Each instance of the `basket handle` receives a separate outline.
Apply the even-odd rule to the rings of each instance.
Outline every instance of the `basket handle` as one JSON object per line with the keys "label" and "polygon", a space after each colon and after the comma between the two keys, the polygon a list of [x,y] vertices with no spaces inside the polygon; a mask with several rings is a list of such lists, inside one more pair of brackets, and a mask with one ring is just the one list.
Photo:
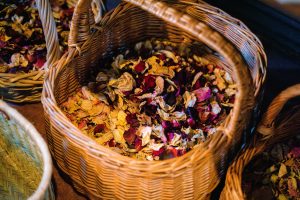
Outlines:
{"label": "basket handle", "polygon": [[[56,62],[60,58],[62,53],[59,46],[59,42],[57,30],[51,7],[49,0],[35,0],[36,4],[42,24],[46,43],[47,51],[47,62],[46,69],[47,69]],[[98,22],[101,20],[102,16],[102,8],[106,8],[105,7],[102,0],[93,0],[92,5],[92,9],[95,15],[95,21]],[[77,0],[71,2],[72,4],[76,4]]]}
{"label": "basket handle", "polygon": [[[167,3],[155,0],[124,0],[127,2],[131,3],[136,6],[147,11],[177,27],[182,28],[200,40],[223,56],[233,68],[234,77],[237,85],[237,92],[236,97],[239,101],[235,105],[231,114],[231,119],[228,123],[226,128],[223,130],[228,137],[231,138],[239,131],[237,130],[246,129],[246,121],[249,120],[252,106],[254,103],[254,90],[251,85],[252,81],[250,73],[243,58],[242,57],[240,52],[236,49],[234,45],[218,32],[213,29],[204,23],[192,18],[190,15],[182,13],[167,5]],[[74,48],[80,51],[81,45],[89,38],[91,25],[89,22],[89,12],[91,0],[79,0],[73,16],[69,40],[69,47]],[[240,117],[241,114],[244,117]]]}
{"label": "basket handle", "polygon": [[224,199],[228,200],[235,199],[239,200],[243,200],[244,198],[243,192],[241,187],[242,179],[242,173],[244,169],[252,159],[254,157],[264,151],[267,147],[272,145],[286,138],[296,134],[300,129],[300,109],[296,110],[296,112],[292,115],[288,115],[284,116],[283,121],[279,124],[275,124],[275,120],[278,118],[279,114],[286,103],[291,99],[295,97],[300,96],[300,83],[290,87],[281,92],[277,97],[275,97],[264,114],[261,121],[258,126],[257,132],[253,138],[248,146],[240,152],[229,168],[227,172],[225,186],[221,194],[220,199],[224,200]]}
{"label": "basket handle", "polygon": [[272,136],[274,127],[274,122],[276,119],[278,115],[286,103],[287,102],[291,99],[295,97],[300,96],[300,84],[296,84],[288,88],[283,91],[272,101],[258,126],[257,130],[262,136],[263,134],[264,139],[269,138]]}
{"label": "basket handle", "polygon": [[59,46],[59,41],[55,22],[53,16],[51,8],[51,6],[48,0],[35,0],[36,4],[42,24],[44,34],[46,43],[47,51],[47,60],[46,69],[47,69],[59,59],[61,55],[61,52]]}

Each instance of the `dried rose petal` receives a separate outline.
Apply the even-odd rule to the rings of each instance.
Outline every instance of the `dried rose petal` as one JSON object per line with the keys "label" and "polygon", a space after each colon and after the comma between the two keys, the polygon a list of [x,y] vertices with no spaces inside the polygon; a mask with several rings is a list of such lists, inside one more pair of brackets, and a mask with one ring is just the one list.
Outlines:
{"label": "dried rose petal", "polygon": [[166,61],[166,55],[162,53],[161,53],[157,55],[156,55],[159,59],[164,61],[165,59]]}
{"label": "dried rose petal", "polygon": [[137,115],[135,113],[131,113],[126,115],[126,120],[128,124],[130,124],[131,127],[137,127],[139,126],[139,122],[137,118]]}
{"label": "dried rose petal", "polygon": [[164,147],[162,147],[157,151],[153,150],[152,153],[153,156],[159,156],[165,151]]}
{"label": "dried rose petal", "polygon": [[218,118],[218,114],[216,114],[212,112],[211,112],[209,116],[209,120],[212,121],[213,121]]}
{"label": "dried rose petal", "polygon": [[196,90],[193,91],[193,92],[196,96],[197,97],[197,101],[200,102],[204,101],[210,98],[211,96],[211,89],[208,87],[204,87],[200,88]]}
{"label": "dried rose petal", "polygon": [[230,101],[228,102],[233,104],[235,101],[235,96],[231,96],[229,100]]}
{"label": "dried rose petal", "polygon": [[181,124],[176,120],[172,120],[171,124],[172,122],[172,127],[177,128],[181,127]]}
{"label": "dried rose petal", "polygon": [[178,152],[177,155],[180,156],[184,155],[186,152],[186,150],[185,149],[181,149],[176,152]]}
{"label": "dried rose petal", "polygon": [[216,95],[219,102],[223,102],[225,97],[225,95],[220,93],[217,93]]}
{"label": "dried rose petal", "polygon": [[162,121],[162,127],[165,129],[169,129],[171,127],[171,123],[168,121]]}
{"label": "dried rose petal", "polygon": [[130,95],[132,91],[122,91],[122,92],[125,96],[129,96]]}
{"label": "dried rose petal", "polygon": [[136,138],[136,134],[135,134],[137,130],[133,128],[130,127],[127,131],[124,132],[123,136],[127,143],[131,145],[135,140]]}
{"label": "dried rose petal", "polygon": [[194,127],[196,123],[194,119],[193,118],[189,118],[188,117],[187,122],[190,127]]}
{"label": "dried rose petal", "polygon": [[136,138],[134,144],[135,149],[138,151],[140,151],[142,148],[142,140],[137,137]]}
{"label": "dried rose petal", "polygon": [[204,123],[208,120],[210,113],[211,112],[205,112],[201,113],[200,111],[199,116],[199,118],[202,123]]}
{"label": "dried rose petal", "polygon": [[145,67],[145,63],[146,62],[142,61],[140,62],[136,65],[135,66],[134,68],[136,72],[141,73],[145,70],[146,66]]}
{"label": "dried rose petal", "polygon": [[154,88],[156,84],[155,82],[156,78],[155,77],[151,75],[148,75],[144,77],[143,86],[143,91],[146,92]]}
{"label": "dried rose petal", "polygon": [[174,136],[175,136],[173,132],[171,132],[167,134],[168,140],[169,142],[173,140]]}
{"label": "dried rose petal", "polygon": [[32,62],[36,62],[36,56],[35,56],[32,54],[28,54],[30,53],[26,54],[26,58],[29,62],[34,63]]}
{"label": "dried rose petal", "polygon": [[94,128],[94,132],[93,130],[94,134],[98,133],[102,133],[104,130],[106,126],[104,125],[106,124],[99,124]]}
{"label": "dried rose petal", "polygon": [[171,152],[174,157],[178,157],[178,150],[173,147],[169,147],[170,152]]}
{"label": "dried rose petal", "polygon": [[84,118],[83,121],[82,119],[78,125],[78,127],[79,129],[83,129],[85,126],[86,128],[87,122]]}
{"label": "dried rose petal", "polygon": [[111,139],[108,143],[109,147],[115,147],[117,143],[116,143],[114,139]]}

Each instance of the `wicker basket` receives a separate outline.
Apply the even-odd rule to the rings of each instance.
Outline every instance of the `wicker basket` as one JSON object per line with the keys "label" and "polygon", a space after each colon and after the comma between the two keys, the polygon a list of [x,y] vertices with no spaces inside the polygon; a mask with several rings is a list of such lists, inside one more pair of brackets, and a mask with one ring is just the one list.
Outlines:
{"label": "wicker basket", "polygon": [[[244,169],[253,158],[257,155],[261,153],[266,149],[270,147],[276,143],[281,142],[285,139],[289,138],[297,134],[300,134],[300,113],[299,106],[297,110],[293,110],[293,114],[285,115],[284,114],[285,118],[280,115],[279,114],[283,107],[285,103],[292,98],[300,95],[300,83],[285,90],[278,95],[272,102],[259,125],[257,129],[257,132],[249,145],[244,148],[230,166],[227,172],[225,186],[221,194],[221,199],[232,200],[232,199],[239,200],[245,199],[245,195],[242,190],[242,176]],[[279,116],[283,119],[280,124],[274,123]]]}
{"label": "wicker basket", "polygon": [[[4,100],[17,103],[28,102],[36,102],[40,101],[41,94],[45,70],[40,71],[36,71],[24,74],[0,73],[0,95]],[[43,29],[48,31],[44,31],[47,50],[47,66],[56,61],[60,57],[60,53],[57,33],[55,23],[52,14],[51,8],[48,0],[36,0],[37,7],[39,11],[41,20],[43,25]]]}
{"label": "wicker basket", "polygon": [[[29,73],[23,74],[0,73],[0,96],[6,101],[17,103],[30,102],[38,102],[40,101],[45,71],[54,63],[59,59],[61,55],[61,51],[59,47],[59,42],[56,27],[53,16],[49,0],[35,0],[37,8],[38,9],[42,24],[46,43],[47,53],[47,61],[45,70],[35,71]],[[93,11],[96,15],[95,16],[95,20],[98,21],[101,19],[102,13],[102,9],[104,6],[101,0],[94,0],[92,6],[93,4]],[[69,6],[75,6],[78,0],[69,0],[68,3]]]}
{"label": "wicker basket", "polygon": [[33,125],[14,109],[10,107],[2,101],[0,101],[0,149],[0,199],[23,199],[27,198],[32,199],[53,199],[55,198],[53,190],[51,185],[52,165],[50,154],[46,144]]}
{"label": "wicker basket", "polygon": [[[260,93],[261,87],[264,80],[266,63],[264,51],[259,41],[242,23],[219,10],[201,1],[197,3],[189,1],[159,2],[152,0],[133,0],[128,3],[123,2],[116,8],[104,16],[99,25],[94,25],[90,9],[90,0],[80,0],[74,12],[69,39],[69,50],[48,73],[45,80],[42,101],[45,112],[47,137],[51,152],[60,168],[71,177],[77,190],[92,198],[113,199],[195,199],[206,198],[217,185],[223,172],[228,153],[234,144],[239,142],[245,129],[246,129],[255,104],[255,100]],[[176,43],[200,41],[219,53],[212,55],[207,55],[207,59],[214,61],[225,67],[228,72],[234,77],[238,87],[237,98],[233,109],[223,126],[219,128],[217,133],[208,141],[181,157],[168,160],[153,162],[141,161],[120,155],[98,144],[90,138],[86,136],[68,120],[59,107],[71,95],[87,82],[87,78],[90,70],[97,66],[102,59],[112,54],[116,49],[152,37],[164,38]]]}

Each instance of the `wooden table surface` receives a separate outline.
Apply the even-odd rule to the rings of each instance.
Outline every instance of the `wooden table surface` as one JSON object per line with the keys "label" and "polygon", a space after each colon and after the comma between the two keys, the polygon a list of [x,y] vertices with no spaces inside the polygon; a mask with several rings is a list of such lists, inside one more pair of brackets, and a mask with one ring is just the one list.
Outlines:
{"label": "wooden table surface", "polygon": [[[57,200],[81,200],[86,199],[86,198],[77,193],[73,188],[71,182],[68,178],[63,172],[59,170],[58,166],[54,163],[53,166],[53,175],[52,182],[55,189],[56,197]],[[26,118],[32,123],[47,142],[46,137],[45,127],[43,108],[41,103],[36,103],[38,104],[27,104],[21,105],[9,104],[16,109]]]}

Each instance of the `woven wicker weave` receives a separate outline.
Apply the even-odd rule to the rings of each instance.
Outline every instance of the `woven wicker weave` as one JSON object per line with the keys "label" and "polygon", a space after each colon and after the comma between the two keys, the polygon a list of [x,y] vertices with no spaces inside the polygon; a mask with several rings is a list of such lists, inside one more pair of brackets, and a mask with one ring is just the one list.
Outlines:
{"label": "woven wicker weave", "polygon": [[46,144],[34,127],[21,115],[15,110],[2,101],[0,101],[0,149],[0,199],[55,199],[51,184],[52,164],[50,154]]}
{"label": "woven wicker weave", "polygon": [[[61,57],[61,51],[59,47],[59,43],[56,26],[54,20],[52,13],[51,6],[48,0],[35,0],[37,8],[38,9],[42,24],[46,43],[47,53],[47,61],[45,70],[37,71],[32,72],[24,74],[0,73],[0,95],[4,100],[17,103],[30,102],[39,102],[40,100],[42,89],[45,71],[51,65]],[[104,6],[101,0],[93,0],[93,12],[97,13],[95,20],[98,21],[101,19],[102,13],[102,9]],[[78,0],[69,0],[68,3],[70,7],[75,6]]]}
{"label": "woven wicker weave", "polygon": [[[240,200],[245,199],[245,195],[242,190],[242,176],[244,169],[253,158],[257,155],[261,153],[267,148],[285,139],[293,136],[300,133],[300,110],[294,110],[292,115],[286,115],[289,116],[285,118],[280,115],[279,114],[283,107],[285,103],[292,98],[300,95],[300,84],[291,87],[285,90],[278,95],[272,102],[264,116],[258,127],[257,132],[254,137],[250,144],[243,150],[235,160],[228,169],[226,179],[225,186],[221,194],[221,199],[232,200]],[[274,123],[279,116],[284,119],[279,124]]]}
{"label": "woven wicker weave", "polygon": [[[90,0],[80,0],[74,12],[69,40],[69,50],[48,73],[44,83],[42,101],[45,112],[47,135],[50,151],[61,169],[69,175],[78,190],[92,198],[113,199],[198,199],[208,197],[210,193],[217,185],[223,172],[228,153],[233,145],[239,142],[242,136],[242,132],[246,129],[254,106],[256,97],[260,94],[261,86],[264,80],[266,60],[262,47],[258,39],[240,22],[232,18],[223,12],[202,2],[197,3],[189,1],[159,2],[151,0],[129,1],[134,4],[123,3],[103,17],[99,26],[94,24],[90,9]],[[140,161],[120,155],[100,145],[80,132],[65,116],[58,106],[87,82],[89,71],[98,65],[104,58],[113,54],[116,49],[151,37],[164,38],[176,43],[199,41],[205,44],[218,53],[207,55],[207,59],[217,62],[227,70],[234,78],[237,84],[238,90],[234,107],[224,124],[212,138],[208,141],[181,157],[163,161],[153,162]]]}

